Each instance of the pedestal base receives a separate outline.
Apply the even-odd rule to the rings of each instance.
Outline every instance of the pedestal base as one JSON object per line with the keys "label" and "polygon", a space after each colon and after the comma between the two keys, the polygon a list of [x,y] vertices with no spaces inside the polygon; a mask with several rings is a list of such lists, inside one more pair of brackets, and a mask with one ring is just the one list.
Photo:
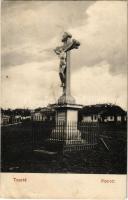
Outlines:
{"label": "pedestal base", "polygon": [[89,147],[86,141],[87,140],[62,140],[54,139],[50,139],[46,141],[46,149],[49,151],[60,152],[64,152],[62,153],[69,151],[79,151],[88,149]]}
{"label": "pedestal base", "polygon": [[56,121],[71,122],[76,122],[77,124],[78,120],[78,111],[81,107],[82,109],[82,105],[76,104],[71,104],[67,103],[65,104],[55,104],[53,105],[56,111]]}
{"label": "pedestal base", "polygon": [[78,111],[81,107],[81,105],[71,104],[60,104],[62,105],[57,105],[55,106],[56,112],[56,124],[55,129],[53,129],[52,133],[52,137],[55,138],[60,138],[66,140],[81,140],[81,134],[77,127],[78,117]]}

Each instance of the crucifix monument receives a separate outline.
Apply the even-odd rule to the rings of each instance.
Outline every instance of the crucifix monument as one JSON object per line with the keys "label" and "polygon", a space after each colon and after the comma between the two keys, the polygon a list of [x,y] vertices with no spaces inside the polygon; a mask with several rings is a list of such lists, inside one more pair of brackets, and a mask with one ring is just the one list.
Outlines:
{"label": "crucifix monument", "polygon": [[[72,138],[79,140],[80,140],[80,133],[77,128],[78,116],[78,111],[82,106],[75,103],[75,100],[73,96],[72,98],[71,91],[71,84],[70,79],[71,73],[70,58],[70,54],[71,50],[79,48],[80,44],[77,40],[73,39],[72,40],[72,35],[66,32],[63,34],[62,41],[63,45],[58,47],[57,46],[55,50],[54,48],[55,53],[59,56],[60,60],[59,69],[59,74],[61,82],[61,86],[63,89],[63,91],[62,96],[60,96],[57,103],[54,107],[56,111],[56,122],[64,122],[64,138],[66,139],[68,136],[68,126],[71,121],[71,123],[73,122],[76,124],[73,129],[72,134]],[[53,131],[53,133],[55,133],[59,132],[56,127]]]}

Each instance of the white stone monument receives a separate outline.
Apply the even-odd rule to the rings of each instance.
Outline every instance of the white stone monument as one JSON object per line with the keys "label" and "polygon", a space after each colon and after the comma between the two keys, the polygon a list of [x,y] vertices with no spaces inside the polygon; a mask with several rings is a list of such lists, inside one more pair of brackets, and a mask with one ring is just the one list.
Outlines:
{"label": "white stone monument", "polygon": [[[65,122],[65,128],[64,132],[65,138],[69,138],[68,133],[68,124],[71,122],[75,122],[73,123],[77,125],[75,126],[73,126],[72,136],[72,139],[79,140],[81,139],[80,133],[77,128],[78,116],[78,111],[82,106],[75,103],[75,99],[74,98],[71,94],[71,86],[70,79],[71,73],[70,58],[70,54],[71,50],[79,48],[80,44],[77,40],[73,39],[72,40],[72,35],[66,32],[63,34],[62,41],[63,45],[58,47],[54,50],[57,55],[58,55],[60,59],[59,74],[61,82],[61,86],[63,89],[63,93],[58,100],[58,103],[54,105],[54,107],[56,110],[56,122]],[[52,132],[60,131],[56,129]]]}

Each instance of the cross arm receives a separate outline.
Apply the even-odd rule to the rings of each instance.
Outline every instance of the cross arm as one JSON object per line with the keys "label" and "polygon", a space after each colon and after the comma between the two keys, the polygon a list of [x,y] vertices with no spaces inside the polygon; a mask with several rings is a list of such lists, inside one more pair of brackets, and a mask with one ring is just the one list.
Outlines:
{"label": "cross arm", "polygon": [[78,49],[80,45],[80,42],[74,39],[69,43],[70,44],[65,45],[64,50],[66,52],[73,49]]}

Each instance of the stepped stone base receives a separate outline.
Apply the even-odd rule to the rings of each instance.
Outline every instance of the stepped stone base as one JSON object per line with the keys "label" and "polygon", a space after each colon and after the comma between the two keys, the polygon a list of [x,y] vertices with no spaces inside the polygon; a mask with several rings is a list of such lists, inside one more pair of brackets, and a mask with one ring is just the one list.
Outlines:
{"label": "stepped stone base", "polygon": [[81,138],[81,133],[78,129],[77,127],[78,117],[78,111],[82,106],[80,105],[68,103],[65,103],[65,101],[62,105],[62,100],[60,104],[56,104],[52,107],[54,107],[56,111],[56,122],[55,127],[52,131],[50,138],[47,141],[47,148],[54,150],[55,149],[60,150],[60,151],[64,149],[64,146],[69,145],[75,144],[76,145],[81,144],[85,144],[85,140],[84,142]]}
{"label": "stepped stone base", "polygon": [[59,139],[61,140],[55,139],[48,139],[45,144],[47,145],[45,146],[48,151],[61,151],[65,152],[63,151],[68,151],[68,149],[72,150],[71,149],[77,150],[81,149],[78,147],[83,147],[81,150],[83,149],[84,151],[84,147],[88,145],[86,141],[87,140],[80,140],[82,139],[78,140],[69,140],[71,139],[67,140],[63,140]]}

